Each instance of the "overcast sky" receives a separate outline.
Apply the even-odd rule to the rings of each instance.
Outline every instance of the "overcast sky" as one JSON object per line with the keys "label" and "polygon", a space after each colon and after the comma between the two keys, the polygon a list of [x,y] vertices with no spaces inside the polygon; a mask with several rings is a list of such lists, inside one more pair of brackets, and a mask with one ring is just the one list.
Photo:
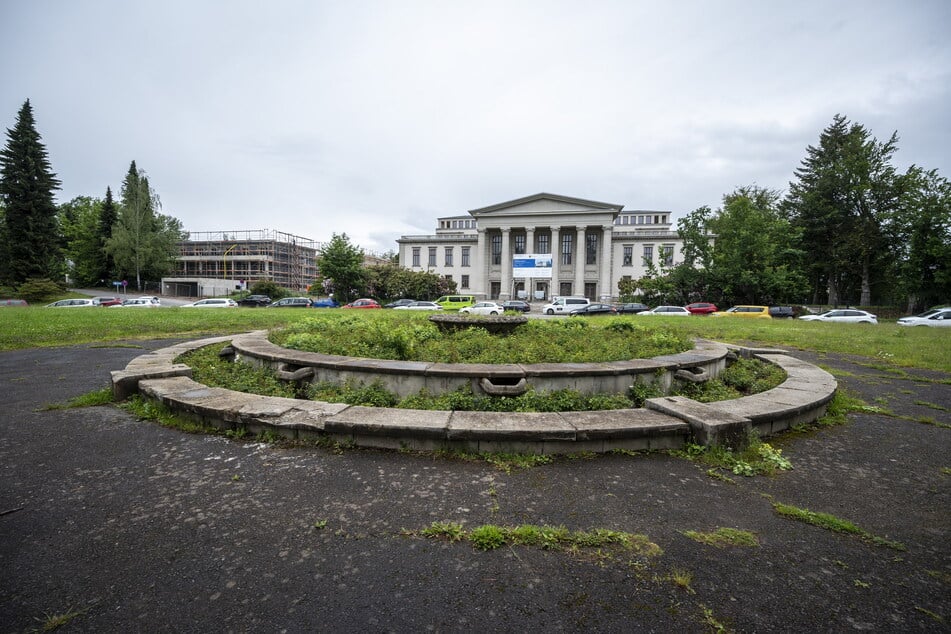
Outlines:
{"label": "overcast sky", "polygon": [[54,170],[62,182],[59,203],[80,195],[102,197],[110,185],[116,195],[132,159],[146,171],[166,214],[178,217],[189,231],[273,229],[323,241],[342,231],[367,250],[392,250],[399,235],[433,232],[437,216],[456,214],[542,191],[682,215],[702,205],[719,206],[723,195],[738,186],[756,184],[785,191],[806,151],[838,112],[867,127],[879,140],[899,132],[898,167],[915,163],[951,178],[951,7],[947,0],[865,1],[530,1],[196,0],[0,0],[0,129],[10,129],[23,102],[29,98]]}

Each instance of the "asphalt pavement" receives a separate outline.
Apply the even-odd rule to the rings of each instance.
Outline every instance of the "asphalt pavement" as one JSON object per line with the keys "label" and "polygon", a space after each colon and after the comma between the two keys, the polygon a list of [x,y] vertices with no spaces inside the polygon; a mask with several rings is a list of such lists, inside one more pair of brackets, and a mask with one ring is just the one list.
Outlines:
{"label": "asphalt pavement", "polygon": [[[145,351],[170,344],[152,340],[137,348],[112,345],[0,352],[0,632],[39,630],[57,616],[68,617],[62,631],[117,632],[498,632],[573,631],[626,632],[738,632],[949,631],[951,609],[951,375],[914,370],[906,376],[872,369],[862,359],[795,353],[836,372],[841,386],[880,409],[850,416],[846,425],[776,439],[795,469],[769,477],[711,478],[705,467],[665,454],[561,458],[552,463],[507,473],[484,462],[398,452],[287,446],[188,434],[138,420],[118,408],[44,409],[108,385],[109,373]],[[564,526],[573,530],[611,529],[644,535],[664,552],[649,556],[608,550],[569,552],[517,546],[482,552],[468,543],[429,539],[417,533],[435,521],[461,523],[469,529],[485,524]],[[849,520],[875,536],[903,544],[905,551],[784,518],[773,510],[775,501]],[[713,531],[724,526],[754,532],[759,545],[718,548],[689,539],[685,531]]]}

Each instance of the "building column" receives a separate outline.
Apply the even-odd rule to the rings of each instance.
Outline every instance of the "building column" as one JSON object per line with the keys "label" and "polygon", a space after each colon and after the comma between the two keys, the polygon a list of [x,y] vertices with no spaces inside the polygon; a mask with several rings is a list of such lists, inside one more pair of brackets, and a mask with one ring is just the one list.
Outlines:
{"label": "building column", "polygon": [[613,234],[613,225],[606,225],[602,227],[602,245],[600,261],[600,275],[599,292],[600,296],[605,297],[605,301],[610,302],[615,295],[615,289],[612,285],[612,276],[613,246],[612,242]]}
{"label": "building column", "polygon": [[[528,226],[525,228],[526,234],[526,248],[527,254],[535,254],[534,234],[535,226]],[[525,279],[526,301],[530,302],[534,300],[533,278],[530,277]]]}
{"label": "building column", "polygon": [[576,242],[574,264],[574,269],[575,273],[574,280],[574,295],[582,296],[584,292],[586,249],[585,239],[586,227],[582,226],[576,226]]}
{"label": "building column", "polygon": [[560,288],[559,273],[561,261],[560,228],[552,226],[551,229],[551,238],[550,242],[551,246],[552,264],[552,276],[549,288],[549,297],[555,296],[556,294],[560,294]]}
{"label": "building column", "polygon": [[477,246],[474,254],[473,270],[475,273],[475,279],[470,280],[470,290],[476,294],[482,289],[482,299],[488,298],[488,285],[487,264],[489,260],[487,252],[486,236],[486,232],[484,228],[479,227],[477,230]]}
{"label": "building column", "polygon": [[512,265],[510,251],[510,237],[511,227],[502,227],[501,264],[500,291],[499,300],[504,301],[511,299],[512,277],[512,273],[511,269]]}

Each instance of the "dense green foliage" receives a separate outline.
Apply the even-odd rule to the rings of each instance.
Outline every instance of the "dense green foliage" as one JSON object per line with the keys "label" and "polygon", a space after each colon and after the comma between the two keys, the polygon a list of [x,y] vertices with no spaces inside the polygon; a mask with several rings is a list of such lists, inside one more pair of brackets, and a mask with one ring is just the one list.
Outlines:
{"label": "dense green foliage", "polygon": [[156,281],[172,269],[178,250],[178,242],[187,237],[178,219],[158,213],[161,205],[158,197],[150,185],[144,170],[138,169],[133,160],[122,186],[118,218],[113,227],[111,236],[105,242],[105,251],[113,258],[119,277],[135,277],[135,288],[142,290],[144,280]]}
{"label": "dense green foliage", "polygon": [[624,300],[639,299],[648,303],[684,304],[694,301],[711,301],[725,307],[734,304],[904,305],[909,313],[951,299],[951,186],[945,178],[915,166],[900,174],[891,163],[899,146],[896,133],[883,143],[874,138],[866,128],[838,114],[820,136],[818,146],[809,146],[785,198],[772,191],[756,187],[742,187],[724,197],[721,209],[699,208],[678,222],[678,230],[684,241],[683,260],[669,267],[652,268],[644,278],[619,282],[619,292]]}
{"label": "dense green foliage", "polygon": [[456,291],[456,283],[437,274],[425,271],[413,271],[399,266],[393,263],[378,265],[366,266],[366,295],[372,297],[393,300],[403,298],[432,301],[439,297]]}
{"label": "dense green foliage", "polygon": [[689,339],[661,328],[638,324],[626,318],[603,319],[596,322],[579,319],[549,320],[531,320],[506,336],[493,335],[478,327],[444,334],[422,314],[404,311],[376,311],[371,315],[340,311],[307,318],[282,331],[272,333],[271,340],[290,348],[338,355],[398,360],[458,363],[523,363],[608,361],[649,357],[683,351],[693,347]]}
{"label": "dense green foliage", "polygon": [[0,216],[0,277],[4,283],[17,285],[31,278],[59,279],[63,268],[53,192],[58,189],[60,184],[52,170],[46,149],[36,128],[31,104],[28,99],[20,109],[15,126],[8,130],[8,140],[0,155],[0,208],[4,212]]}
{"label": "dense green foliage", "polygon": [[325,294],[331,295],[341,303],[346,303],[362,295],[366,287],[365,272],[363,268],[364,254],[362,249],[351,243],[346,233],[338,234],[334,233],[330,242],[322,248],[317,257],[318,278],[315,285],[317,289],[322,289]]}

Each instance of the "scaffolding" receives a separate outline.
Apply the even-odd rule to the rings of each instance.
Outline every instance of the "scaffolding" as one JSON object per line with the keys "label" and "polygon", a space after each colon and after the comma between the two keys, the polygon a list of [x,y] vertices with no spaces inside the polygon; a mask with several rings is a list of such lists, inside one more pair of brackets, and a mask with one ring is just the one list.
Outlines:
{"label": "scaffolding", "polygon": [[188,239],[179,243],[179,255],[176,260],[175,278],[206,278],[238,281],[243,288],[248,288],[256,282],[265,280],[272,281],[278,285],[299,292],[305,292],[317,275],[316,257],[325,244],[301,236],[267,229],[253,230],[202,232],[190,232]]}

